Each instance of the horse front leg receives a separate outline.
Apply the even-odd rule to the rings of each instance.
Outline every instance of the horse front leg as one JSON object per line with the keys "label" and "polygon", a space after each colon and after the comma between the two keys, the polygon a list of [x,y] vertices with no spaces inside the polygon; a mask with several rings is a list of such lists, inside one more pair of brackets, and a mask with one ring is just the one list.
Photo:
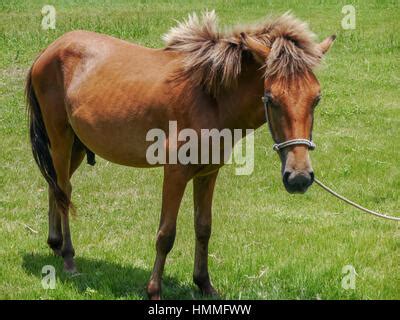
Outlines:
{"label": "horse front leg", "polygon": [[180,204],[189,178],[184,174],[184,170],[179,166],[164,166],[164,175],[162,201],[162,205],[160,223],[157,235],[156,244],[156,257],[151,277],[147,287],[147,293],[150,300],[159,300],[161,295],[161,284],[162,276],[167,255],[171,250],[174,243],[176,232],[176,222]]}
{"label": "horse front leg", "polygon": [[217,295],[216,291],[213,287],[210,280],[208,269],[208,244],[211,233],[212,213],[212,203],[213,193],[218,171],[217,171],[205,176],[197,177],[193,179],[194,191],[193,189],[194,201],[194,223],[196,239],[195,248],[195,257],[193,278],[194,282],[199,288],[204,295]]}

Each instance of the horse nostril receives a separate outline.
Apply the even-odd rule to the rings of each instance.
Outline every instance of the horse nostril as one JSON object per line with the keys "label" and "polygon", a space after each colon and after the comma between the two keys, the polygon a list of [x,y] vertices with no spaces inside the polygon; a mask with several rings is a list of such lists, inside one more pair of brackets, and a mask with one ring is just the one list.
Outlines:
{"label": "horse nostril", "polygon": [[312,171],[308,174],[310,174],[311,181],[311,185],[314,181],[314,172]]}
{"label": "horse nostril", "polygon": [[287,171],[285,171],[283,175],[283,181],[286,186],[289,182],[289,177],[291,174],[291,172]]}

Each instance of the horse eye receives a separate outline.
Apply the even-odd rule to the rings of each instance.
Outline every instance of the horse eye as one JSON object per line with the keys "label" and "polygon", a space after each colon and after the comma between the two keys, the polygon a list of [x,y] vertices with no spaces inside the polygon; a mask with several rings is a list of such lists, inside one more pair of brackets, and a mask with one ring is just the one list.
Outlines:
{"label": "horse eye", "polygon": [[317,96],[314,101],[313,105],[313,109],[314,108],[317,106],[321,99],[321,96]]}

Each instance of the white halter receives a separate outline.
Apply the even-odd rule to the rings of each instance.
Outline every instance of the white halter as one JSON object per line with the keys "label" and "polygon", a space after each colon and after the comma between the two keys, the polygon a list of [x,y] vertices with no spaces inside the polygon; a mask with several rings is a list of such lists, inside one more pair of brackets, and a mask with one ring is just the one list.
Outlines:
{"label": "white halter", "polygon": [[[277,151],[278,152],[282,149],[292,145],[307,145],[310,150],[314,150],[316,147],[315,143],[310,140],[303,138],[296,138],[298,139],[293,139],[278,143],[275,141],[275,143],[273,146],[273,150]],[[266,93],[262,98],[264,105],[266,119],[272,138],[275,140],[272,130],[268,114],[268,107],[270,100],[270,98]]]}

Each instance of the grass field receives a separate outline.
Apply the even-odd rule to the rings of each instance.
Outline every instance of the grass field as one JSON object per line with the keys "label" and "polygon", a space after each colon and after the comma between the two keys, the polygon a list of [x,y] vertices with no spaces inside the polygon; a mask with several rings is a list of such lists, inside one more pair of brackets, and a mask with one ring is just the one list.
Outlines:
{"label": "grass field", "polygon": [[[335,32],[338,37],[326,60],[326,65],[317,72],[324,95],[315,115],[314,139],[319,148],[312,153],[313,165],[317,176],[339,191],[372,209],[399,214],[400,206],[400,89],[400,5],[398,1],[340,1],[334,0],[304,1],[198,1],[190,0],[168,1],[49,1],[57,10],[56,30],[42,31],[40,10],[47,1],[29,1],[1,1],[0,6],[0,294],[0,299],[143,299],[155,254],[155,236],[158,225],[161,200],[162,169],[135,169],[118,166],[98,158],[95,168],[83,164],[73,178],[73,198],[79,214],[72,222],[72,232],[80,275],[73,277],[63,274],[61,260],[53,256],[47,246],[47,188],[30,152],[23,92],[25,74],[38,53],[64,32],[75,29],[85,29],[104,33],[152,47],[162,47],[161,35],[190,12],[215,8],[223,25],[256,21],[267,14],[280,14],[290,9],[299,17],[307,21],[321,39]],[[213,283],[224,299],[400,299],[400,223],[375,219],[344,205],[314,186],[306,195],[290,195],[285,192],[280,177],[280,162],[271,149],[272,142],[264,126],[256,134],[255,172],[249,176],[235,176],[233,165],[222,169],[217,183],[214,205],[213,233],[210,245],[210,271]],[[194,246],[192,188],[190,184],[183,201],[178,221],[176,242],[167,262],[163,290],[163,298],[201,298],[192,282]],[[57,285],[55,290],[44,290],[41,285],[41,270],[44,265],[54,265],[57,271]],[[356,30],[341,29],[342,7],[349,2],[356,6]],[[357,273],[355,290],[346,290],[341,287],[342,267],[353,264]],[[24,225],[29,226],[38,233],[30,232]]]}

